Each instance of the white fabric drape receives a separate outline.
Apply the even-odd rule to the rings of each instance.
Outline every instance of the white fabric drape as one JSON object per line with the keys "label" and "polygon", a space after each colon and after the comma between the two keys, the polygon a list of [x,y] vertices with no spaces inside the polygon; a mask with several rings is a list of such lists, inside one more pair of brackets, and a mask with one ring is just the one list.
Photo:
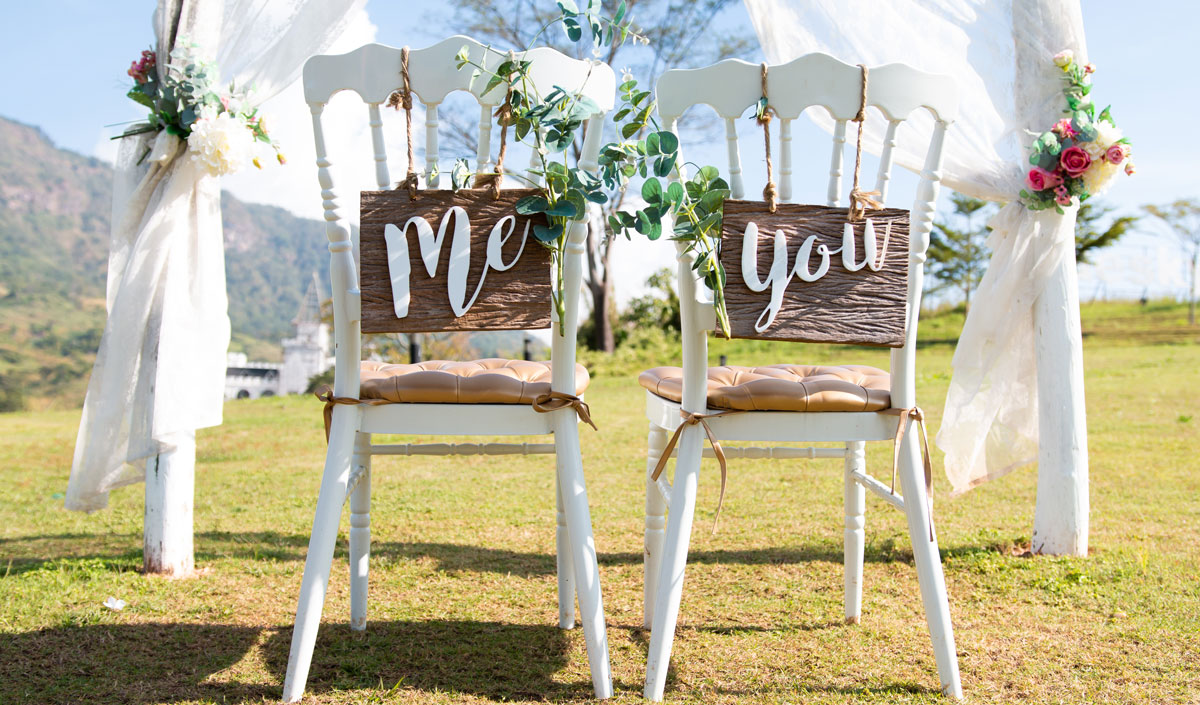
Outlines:
{"label": "white fabric drape", "polygon": [[[811,52],[825,52],[849,63],[880,64],[902,62],[927,72],[953,75],[961,97],[959,116],[946,137],[943,184],[965,194],[994,201],[1012,201],[1023,186],[1027,163],[1028,130],[1043,131],[1062,115],[1061,73],[1050,60],[1057,51],[1072,49],[1080,62],[1086,61],[1081,10],[1076,0],[744,0],[769,63],[782,63]],[[992,261],[977,291],[953,360],[954,370],[937,444],[946,452],[946,472],[956,494],[1036,459],[1038,436],[1036,369],[1033,334],[1033,307],[1049,276],[1073,250],[1062,243],[1073,236],[1075,213],[1031,212],[1012,202],[992,219]],[[919,171],[931,120],[922,112],[899,132],[895,163]],[[881,137],[879,125],[869,125],[864,146],[878,154]],[[825,116],[813,115],[814,121],[826,128],[831,124]]]}
{"label": "white fabric drape", "polygon": [[[221,424],[226,356],[230,336],[218,181],[192,163],[181,140],[163,132],[121,140],[115,171],[107,297],[108,317],[85,400],[66,499],[67,509],[91,511],[105,507],[110,489],[144,480],[144,460],[170,448],[164,440],[172,434]],[[199,45],[201,54],[218,60],[224,86],[232,79],[240,87],[254,87],[250,100],[260,104],[297,78],[306,57],[322,51],[340,35],[348,14],[365,3],[359,0],[160,0],[153,22],[161,76],[171,49],[181,38]]]}

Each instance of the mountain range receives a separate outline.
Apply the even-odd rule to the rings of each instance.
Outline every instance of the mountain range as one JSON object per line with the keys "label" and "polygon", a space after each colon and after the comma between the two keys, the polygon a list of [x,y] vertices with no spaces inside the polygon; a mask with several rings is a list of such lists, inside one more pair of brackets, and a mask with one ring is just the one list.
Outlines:
{"label": "mountain range", "polygon": [[[101,160],[58,148],[40,129],[0,117],[0,296],[0,412],[25,406],[80,406],[105,320],[105,284],[110,232],[112,166]],[[281,208],[244,202],[225,192],[221,196],[233,349],[246,352],[252,359],[278,360],[280,339],[291,334],[291,324],[314,272],[327,283],[329,259],[322,221],[298,217]],[[520,349],[520,333],[510,336],[472,338],[471,345],[486,354]]]}

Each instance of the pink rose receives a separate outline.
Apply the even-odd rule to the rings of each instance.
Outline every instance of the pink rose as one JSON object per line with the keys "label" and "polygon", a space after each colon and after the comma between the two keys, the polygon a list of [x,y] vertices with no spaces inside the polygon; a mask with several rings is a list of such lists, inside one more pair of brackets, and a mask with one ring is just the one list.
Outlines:
{"label": "pink rose", "polygon": [[1060,164],[1068,176],[1075,178],[1079,177],[1088,169],[1091,164],[1091,156],[1080,146],[1076,145],[1062,151],[1060,155]]}
{"label": "pink rose", "polygon": [[1073,127],[1070,118],[1063,118],[1052,127],[1051,132],[1063,138],[1074,138],[1078,134]]}
{"label": "pink rose", "polygon": [[1035,191],[1039,191],[1058,186],[1062,183],[1062,178],[1056,173],[1048,171],[1039,167],[1035,167],[1028,172],[1027,181],[1030,188]]}
{"label": "pink rose", "polygon": [[1126,154],[1124,145],[1115,143],[1108,148],[1104,156],[1105,160],[1114,165],[1119,165],[1125,160]]}

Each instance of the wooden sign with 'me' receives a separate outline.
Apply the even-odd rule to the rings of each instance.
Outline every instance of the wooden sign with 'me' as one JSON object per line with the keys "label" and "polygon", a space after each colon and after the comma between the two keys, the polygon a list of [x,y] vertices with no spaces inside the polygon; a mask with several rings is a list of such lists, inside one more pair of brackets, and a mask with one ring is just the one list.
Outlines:
{"label": "wooden sign with 'me'", "polygon": [[773,214],[759,201],[725,200],[720,258],[726,273],[725,299],[733,337],[894,347],[903,347],[907,314],[907,291],[909,211],[897,209],[869,210],[865,218],[849,225],[845,208],[780,203]]}
{"label": "wooden sign with 'me'", "polygon": [[532,189],[505,189],[494,199],[489,189],[451,191],[439,190],[419,191],[414,201],[405,190],[365,191],[361,193],[360,247],[361,328],[363,333],[460,331],[548,328],[551,324],[551,253],[534,238],[533,224],[546,224],[545,216],[518,215],[514,204],[523,197],[539,193]]}

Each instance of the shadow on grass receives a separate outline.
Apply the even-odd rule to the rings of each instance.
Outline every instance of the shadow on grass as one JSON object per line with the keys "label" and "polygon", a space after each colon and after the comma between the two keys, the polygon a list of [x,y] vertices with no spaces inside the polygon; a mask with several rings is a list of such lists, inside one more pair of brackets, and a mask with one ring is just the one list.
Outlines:
{"label": "shadow on grass", "polygon": [[[264,631],[262,627],[152,623],[60,627],[9,635],[0,640],[0,703],[167,703],[184,701],[241,702],[278,701],[290,647],[291,629],[274,630],[261,647],[270,682],[238,683],[239,673],[217,676],[246,658]],[[553,625],[533,626],[489,622],[436,620],[424,622],[373,622],[365,633],[355,633],[341,625],[326,625],[319,634],[306,691],[311,694],[357,689],[386,690],[400,682],[400,689],[468,694],[494,700],[582,700],[592,698],[590,677],[564,683],[554,677],[567,665],[570,647],[565,633]],[[256,680],[266,680],[258,670]]]}
{"label": "shadow on grass", "polygon": [[[365,632],[353,632],[343,625],[327,625],[319,633],[306,688],[310,694],[344,690],[390,688],[399,683],[399,689],[468,694],[494,700],[581,700],[593,697],[590,677],[566,683],[554,678],[568,663],[570,646],[565,632],[553,625],[518,625],[493,622],[435,620],[419,621],[371,622]],[[283,629],[274,634],[265,645],[267,665],[282,683],[293,630]],[[578,658],[587,659],[580,650]]]}
{"label": "shadow on grass", "polygon": [[[141,535],[68,533],[64,534],[0,539],[0,555],[9,555],[11,563],[0,564],[0,577],[87,560],[102,560],[104,569],[117,572],[141,569]],[[393,542],[375,541],[371,548],[372,555],[397,559],[433,559],[438,570],[449,572],[486,572],[510,574],[526,578],[553,575],[557,569],[554,553],[525,552],[463,544],[431,542]],[[226,532],[203,532],[195,535],[197,565],[223,559],[250,560],[304,561],[309,537],[305,535],[263,531],[246,533]],[[809,544],[748,549],[722,549],[691,551],[688,556],[688,564],[781,565],[819,562],[840,563],[844,560],[841,544],[830,541]],[[913,563],[913,554],[905,540],[888,539],[867,542],[864,559],[869,563]],[[979,543],[966,543],[941,548],[944,560],[982,554],[1007,553],[1012,541],[989,540]],[[642,552],[608,552],[598,554],[600,565],[613,566],[641,564]],[[347,548],[344,540],[338,543],[337,556],[344,560]]]}
{"label": "shadow on grass", "polygon": [[209,681],[211,676],[239,662],[257,641],[262,629],[242,626],[150,623],[56,627],[0,637],[0,701],[8,703],[151,703],[187,700],[226,701],[257,701],[278,698],[278,688],[272,685]]}

